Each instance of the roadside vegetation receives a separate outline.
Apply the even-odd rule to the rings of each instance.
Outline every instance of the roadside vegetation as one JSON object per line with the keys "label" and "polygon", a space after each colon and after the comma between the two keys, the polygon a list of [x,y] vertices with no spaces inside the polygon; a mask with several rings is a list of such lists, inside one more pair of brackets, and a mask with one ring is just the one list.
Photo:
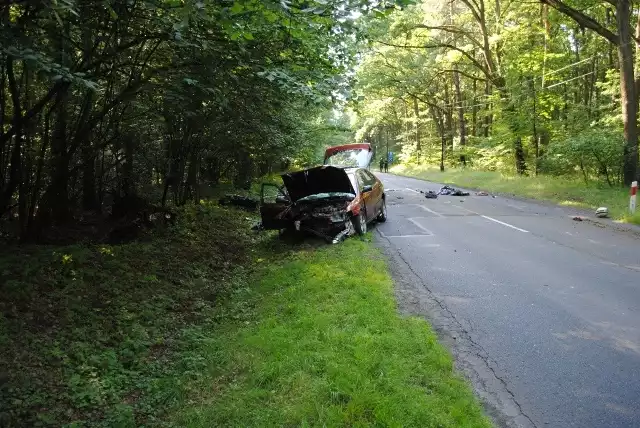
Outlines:
{"label": "roadside vegetation", "polygon": [[292,244],[268,233],[258,234],[249,229],[254,218],[244,212],[207,203],[181,208],[176,223],[137,242],[120,245],[33,246],[1,254],[0,262],[3,286],[0,292],[1,386],[0,425],[5,426],[191,426],[273,426],[288,425],[365,426],[375,425],[473,427],[490,427],[468,385],[454,372],[452,359],[423,320],[398,316],[385,260],[367,239],[353,238],[336,247],[304,242]]}
{"label": "roadside vegetation", "polygon": [[[640,177],[638,166],[638,95],[633,83],[638,73],[638,50],[629,48],[640,11],[628,1],[609,2],[544,0],[528,2],[490,0],[441,2],[436,0],[420,0],[385,19],[372,22],[367,33],[371,43],[358,68],[355,90],[363,100],[357,106],[357,137],[370,140],[382,156],[392,151],[394,164],[403,164],[394,170],[436,180],[588,207],[607,206],[618,220],[627,217],[629,184]],[[440,175],[433,174],[434,169],[446,172]],[[628,221],[639,222],[637,215]]]}
{"label": "roadside vegetation", "polygon": [[569,178],[561,179],[549,176],[525,177],[501,173],[493,171],[481,171],[469,169],[451,169],[441,172],[437,169],[414,165],[397,165],[390,171],[397,174],[474,189],[525,197],[554,202],[561,205],[592,209],[604,206],[609,208],[610,215],[613,219],[640,224],[640,212],[631,217],[628,210],[629,200],[629,190],[624,188],[612,188],[601,183],[592,183],[585,185],[584,181],[577,178],[573,179]]}

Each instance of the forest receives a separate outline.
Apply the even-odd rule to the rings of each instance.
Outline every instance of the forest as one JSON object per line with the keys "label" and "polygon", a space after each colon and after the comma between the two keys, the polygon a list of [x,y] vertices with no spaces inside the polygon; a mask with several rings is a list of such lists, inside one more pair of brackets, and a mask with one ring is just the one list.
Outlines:
{"label": "forest", "polygon": [[384,20],[371,21],[367,28],[368,46],[359,63],[355,91],[364,101],[358,105],[358,138],[370,138],[378,147],[399,152],[401,163],[438,165],[441,171],[451,167],[465,167],[523,175],[545,175],[561,177],[580,177],[587,183],[599,182],[612,187],[629,184],[638,178],[638,109],[640,30],[640,9],[630,0],[517,1],[513,0],[422,0]]}
{"label": "forest", "polygon": [[102,427],[175,426],[408,426],[489,427],[492,423],[426,320],[399,314],[394,280],[385,256],[375,247],[371,233],[333,246],[287,240],[275,233],[261,232],[257,213],[220,205],[218,197],[228,193],[255,196],[259,182],[283,171],[320,164],[326,146],[371,141],[378,161],[389,151],[394,152],[393,167],[433,168],[438,183],[444,172],[465,175],[480,173],[537,185],[540,178],[575,186],[583,193],[601,192],[582,206],[600,206],[602,195],[610,195],[612,216],[623,218],[629,184],[638,178],[638,107],[640,88],[640,5],[630,0],[0,0],[0,426]]}
{"label": "forest", "polygon": [[101,222],[151,203],[160,206],[197,203],[222,181],[247,189],[253,180],[286,167],[304,167],[318,162],[323,147],[352,140],[373,141],[379,154],[390,148],[400,154],[400,162],[450,167],[465,167],[529,175],[576,176],[614,186],[627,185],[638,176],[638,48],[640,44],[640,12],[629,0],[521,1],[510,0],[392,1],[339,0],[295,1],[60,0],[46,1],[3,0],[0,4],[0,234],[8,241],[46,241],[67,234],[69,225]]}
{"label": "forest", "polygon": [[121,215],[146,203],[179,205],[200,200],[203,186],[215,187],[222,179],[244,189],[256,178],[280,169],[283,163],[301,166],[315,162],[327,137],[342,140],[351,135],[333,111],[334,105],[348,102],[349,77],[344,72],[352,66],[357,36],[353,15],[364,16],[392,4],[357,1],[282,1],[78,0],[38,1],[4,0],[0,4],[0,214],[2,235],[7,240],[46,241],[67,233],[69,225]]}

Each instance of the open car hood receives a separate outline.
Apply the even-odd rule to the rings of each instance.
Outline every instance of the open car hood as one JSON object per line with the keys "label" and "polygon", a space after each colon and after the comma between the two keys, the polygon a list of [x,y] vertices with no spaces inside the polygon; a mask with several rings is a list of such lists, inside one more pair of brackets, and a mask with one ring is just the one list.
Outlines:
{"label": "open car hood", "polygon": [[325,150],[324,165],[335,165],[352,167],[367,168],[370,166],[374,153],[371,145],[367,143],[348,144],[347,145],[331,147]]}
{"label": "open car hood", "polygon": [[301,171],[285,174],[281,176],[290,198],[294,202],[311,195],[331,193],[342,193],[355,194],[354,190],[348,175],[344,169],[331,166],[322,166]]}

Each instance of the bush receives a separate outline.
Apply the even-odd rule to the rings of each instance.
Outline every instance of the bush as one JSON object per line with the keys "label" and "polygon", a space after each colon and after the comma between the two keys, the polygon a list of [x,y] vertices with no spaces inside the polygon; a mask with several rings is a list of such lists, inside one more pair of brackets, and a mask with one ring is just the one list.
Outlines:
{"label": "bush", "polygon": [[595,177],[604,180],[611,186],[621,183],[621,172],[620,167],[623,163],[623,142],[622,135],[618,132],[605,129],[590,128],[572,137],[556,142],[552,142],[541,163],[541,171],[554,175],[563,175],[572,174],[580,170],[586,182]]}

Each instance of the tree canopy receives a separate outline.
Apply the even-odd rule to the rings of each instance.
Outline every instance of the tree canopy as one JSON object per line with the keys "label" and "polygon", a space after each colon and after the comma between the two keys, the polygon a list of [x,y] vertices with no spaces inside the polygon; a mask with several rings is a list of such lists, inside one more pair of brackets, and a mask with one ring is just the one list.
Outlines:
{"label": "tree canopy", "polygon": [[85,212],[109,211],[120,201],[129,201],[164,185],[161,203],[198,201],[198,186],[228,178],[240,186],[247,186],[251,178],[279,168],[281,162],[314,162],[320,145],[335,137],[342,142],[344,128],[332,112],[349,98],[349,70],[358,36],[357,19],[395,6],[392,2],[355,0],[275,1],[239,0],[73,0],[38,1],[0,0],[0,219],[15,222],[14,235],[35,240],[54,227],[78,219]]}
{"label": "tree canopy", "polygon": [[640,11],[627,0],[611,1],[590,0],[523,2],[508,0],[422,0],[385,20],[371,21],[368,29],[369,47],[358,66],[356,92],[364,100],[359,106],[359,135],[401,150],[403,161],[440,163],[440,168],[471,163],[478,167],[528,174],[581,174],[587,180],[599,179],[613,185],[634,180],[638,178],[637,91],[640,87],[635,68],[640,34]]}
{"label": "tree canopy", "polygon": [[[238,187],[247,187],[251,180],[289,165],[305,166],[317,162],[324,147],[354,139],[373,141],[381,153],[389,146],[406,162],[433,163],[443,168],[457,165],[514,171],[520,174],[580,174],[587,180],[601,180],[612,185],[629,182],[638,176],[637,126],[639,81],[636,69],[640,11],[627,0],[543,0],[525,3],[512,0],[281,0],[70,0],[40,1],[0,0],[0,219],[3,234],[24,240],[39,239],[58,226],[80,221],[88,213],[112,213],[142,197],[164,205],[198,202],[202,185],[231,181]],[[354,135],[346,110],[352,108],[357,117]]]}

